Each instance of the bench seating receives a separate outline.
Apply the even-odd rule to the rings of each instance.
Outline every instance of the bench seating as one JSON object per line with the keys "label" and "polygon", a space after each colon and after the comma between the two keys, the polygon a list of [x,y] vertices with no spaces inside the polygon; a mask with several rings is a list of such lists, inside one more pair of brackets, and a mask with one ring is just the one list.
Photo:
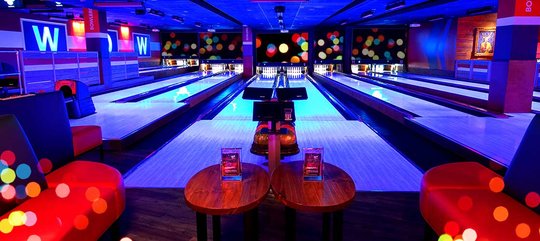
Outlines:
{"label": "bench seating", "polygon": [[[459,235],[470,235],[474,233],[477,237],[476,241],[507,241],[512,240],[535,241],[540,240],[540,196],[540,163],[537,150],[540,137],[540,116],[535,116],[530,124],[509,168],[504,177],[477,163],[472,162],[452,163],[443,165],[433,168],[426,172],[422,179],[420,197],[420,211],[425,220],[438,235],[449,235],[454,238]],[[471,230],[465,232],[466,228]]]}
{"label": "bench seating", "polygon": [[[82,161],[72,161],[50,172],[53,167],[52,162],[45,158],[38,161],[32,147],[21,126],[13,115],[2,115],[0,119],[0,132],[5,133],[7,138],[0,139],[0,153],[4,159],[8,159],[1,168],[3,173],[12,170],[16,170],[14,180],[2,179],[4,186],[0,200],[0,207],[2,211],[0,219],[0,240],[40,240],[44,241],[55,240],[97,240],[121,215],[125,207],[125,191],[121,174],[116,169],[101,163]],[[19,171],[23,165],[28,165],[27,171]],[[10,194],[10,187],[14,191],[14,195]]]}

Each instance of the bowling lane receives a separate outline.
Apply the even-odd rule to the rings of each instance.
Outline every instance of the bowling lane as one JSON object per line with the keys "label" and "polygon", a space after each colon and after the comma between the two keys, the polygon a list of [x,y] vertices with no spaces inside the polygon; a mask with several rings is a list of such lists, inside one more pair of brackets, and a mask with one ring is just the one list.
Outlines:
{"label": "bowling lane", "polygon": [[296,119],[299,121],[341,121],[346,120],[339,112],[321,93],[309,80],[305,78],[295,79],[290,78],[289,83],[290,87],[305,87],[307,91],[308,96],[308,100],[302,100],[294,101],[295,105],[295,109]]}
{"label": "bowling lane", "polygon": [[460,95],[467,96],[479,99],[483,99],[488,100],[488,93],[477,91],[466,89],[438,84],[431,83],[412,79],[394,76],[385,75],[376,73],[369,73],[364,76],[374,77],[379,78],[398,83],[403,83],[431,89],[452,93]]}
{"label": "bowling lane", "polygon": [[421,99],[375,85],[359,80],[348,77],[339,73],[331,73],[324,75],[335,81],[357,90],[367,95],[369,95],[379,99],[389,104],[400,108],[406,110],[419,116],[429,116],[433,117],[444,116],[471,116],[471,115],[440,105]]}
{"label": "bowling lane", "polygon": [[198,81],[161,94],[139,101],[138,103],[175,103],[180,102],[196,94],[204,91],[223,82],[236,75],[238,73],[229,72],[220,74],[207,78]]}
{"label": "bowling lane", "polygon": [[[242,99],[243,91],[234,99],[217,115],[212,120],[238,120],[251,121],[253,112],[253,100],[246,100]],[[271,76],[266,76],[264,77],[260,76],[249,85],[249,87],[271,88],[274,82],[274,78]]]}
{"label": "bowling lane", "polygon": [[489,85],[487,84],[478,83],[466,81],[463,81],[455,79],[450,79],[438,77],[433,76],[421,75],[406,73],[398,73],[396,74],[392,74],[392,76],[396,76],[401,77],[412,79],[426,80],[430,81],[439,82],[443,83],[460,85],[464,86],[473,87],[486,90],[487,92],[489,89]]}
{"label": "bowling lane", "polygon": [[[300,100],[294,101],[295,105],[295,112],[297,120],[311,121],[314,120],[326,121],[339,120],[345,120],[345,119],[308,79],[302,77],[298,78],[289,78],[290,87],[305,87],[308,95],[308,100]],[[252,120],[253,102],[254,101],[242,99],[242,94],[241,94],[236,98],[217,115],[213,120]],[[271,88],[275,78],[269,77],[262,77],[251,83],[249,87],[262,87]]]}
{"label": "bowling lane", "polygon": [[[300,149],[308,147],[325,147],[325,161],[343,168],[354,180],[357,190],[368,191],[418,191],[422,175],[421,171],[411,163],[362,122],[345,120],[324,96],[306,79],[289,79],[291,87],[306,87],[308,94],[308,100],[300,101],[295,101],[297,119],[295,123],[298,142]],[[218,164],[220,159],[220,149],[224,147],[233,147],[242,148],[242,162],[257,164],[267,169],[267,160],[262,156],[251,154],[250,150],[257,122],[251,121],[253,100],[243,100],[240,94],[212,120],[202,120],[195,123],[189,128],[162,147],[137,167],[125,175],[125,187],[166,187],[177,188],[185,186],[190,177],[206,166]],[[273,77],[258,79],[251,83],[250,87],[271,87],[273,83]],[[301,152],[300,154],[284,158],[283,163],[302,159]]]}
{"label": "bowling lane", "polygon": [[[369,73],[364,76],[379,78],[398,83],[403,83],[431,89],[455,94],[474,98],[487,101],[488,99],[488,93],[484,92],[454,87],[438,84],[415,80],[402,77],[392,76],[375,73]],[[540,111],[540,102],[532,101],[532,111]]]}
{"label": "bowling lane", "polygon": [[163,87],[168,86],[172,84],[183,83],[196,78],[205,76],[213,74],[211,72],[205,72],[200,71],[196,72],[193,72],[181,75],[177,77],[165,80],[143,85],[130,88],[122,90],[112,92],[92,97],[94,103],[102,103],[111,102],[115,100],[123,98],[137,94],[149,91]]}

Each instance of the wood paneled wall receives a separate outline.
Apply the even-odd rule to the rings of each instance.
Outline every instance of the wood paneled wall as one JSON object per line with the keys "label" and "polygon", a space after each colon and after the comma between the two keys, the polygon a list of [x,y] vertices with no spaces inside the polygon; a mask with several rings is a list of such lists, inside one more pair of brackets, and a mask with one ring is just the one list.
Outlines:
{"label": "wood paneled wall", "polygon": [[[472,52],[474,43],[475,31],[476,28],[496,28],[497,13],[492,13],[494,14],[478,15],[479,16],[463,17],[458,19],[457,35],[456,48],[456,60],[464,60],[473,59]],[[492,59],[490,58],[480,58],[476,57],[474,59]]]}

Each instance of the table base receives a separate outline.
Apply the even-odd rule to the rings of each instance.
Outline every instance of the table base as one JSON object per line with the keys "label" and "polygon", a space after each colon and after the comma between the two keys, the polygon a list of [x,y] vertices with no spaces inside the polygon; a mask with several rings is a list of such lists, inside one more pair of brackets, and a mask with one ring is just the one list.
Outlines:
{"label": "table base", "polygon": [[[255,208],[243,214],[244,230],[244,240],[251,240],[255,241],[258,240],[258,208]],[[203,213],[196,212],[197,238],[198,241],[204,241],[208,240],[207,229],[207,215]],[[212,215],[212,232],[214,241],[221,241],[221,215]]]}
{"label": "table base", "polygon": [[[333,240],[334,241],[343,241],[343,211],[339,210],[331,213],[327,212],[323,213],[322,236],[322,240],[325,241]],[[292,241],[296,240],[296,210],[292,208],[286,207],[285,210],[286,225],[285,229],[286,233],[286,239]],[[332,238],[330,237],[332,233]]]}

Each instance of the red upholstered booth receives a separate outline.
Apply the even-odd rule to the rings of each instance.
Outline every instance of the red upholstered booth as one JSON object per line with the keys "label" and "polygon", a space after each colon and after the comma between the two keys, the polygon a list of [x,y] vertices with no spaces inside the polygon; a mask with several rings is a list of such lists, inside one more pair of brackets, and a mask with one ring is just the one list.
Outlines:
{"label": "red upholstered booth", "polygon": [[90,125],[86,125],[84,126],[75,126],[71,127],[74,153],[74,156],[78,156],[86,152],[95,148],[100,147],[100,152],[103,156],[102,139],[102,132],[100,126]]}
{"label": "red upholstered booth", "polygon": [[22,128],[13,115],[0,116],[0,131],[8,137],[0,141],[0,152],[3,187],[1,191],[0,206],[0,240],[97,240],[121,215],[125,207],[125,193],[122,176],[116,169],[101,163],[82,161],[73,161],[52,171],[52,162],[45,158],[38,161],[31,145]]}
{"label": "red upholstered booth", "polygon": [[504,177],[477,163],[471,162],[445,164],[431,169],[423,177],[420,196],[420,210],[425,220],[438,235],[452,236],[450,240],[462,237],[462,240],[493,241],[540,241],[540,217],[538,213],[540,209],[540,163],[537,150],[540,137],[540,116],[536,116],[531,123],[507,172]]}

